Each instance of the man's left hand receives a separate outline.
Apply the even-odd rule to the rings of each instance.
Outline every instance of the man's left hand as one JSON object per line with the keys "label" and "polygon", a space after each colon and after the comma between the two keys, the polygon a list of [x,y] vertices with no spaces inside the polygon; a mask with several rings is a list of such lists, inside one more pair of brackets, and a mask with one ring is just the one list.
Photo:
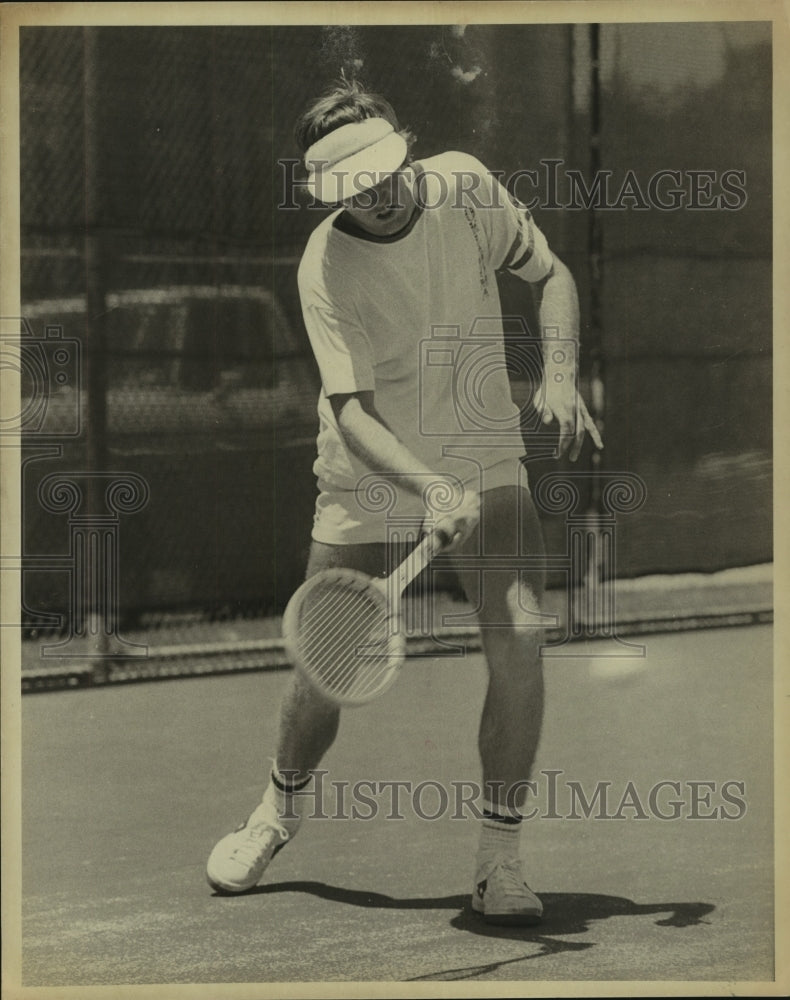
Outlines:
{"label": "man's left hand", "polygon": [[585,432],[589,433],[596,447],[602,450],[603,444],[598,428],[590,415],[583,399],[574,385],[569,387],[546,382],[535,396],[534,404],[544,424],[550,424],[554,419],[558,422],[560,430],[558,447],[560,457],[570,448],[569,457],[571,461],[576,461],[580,453],[584,438]]}

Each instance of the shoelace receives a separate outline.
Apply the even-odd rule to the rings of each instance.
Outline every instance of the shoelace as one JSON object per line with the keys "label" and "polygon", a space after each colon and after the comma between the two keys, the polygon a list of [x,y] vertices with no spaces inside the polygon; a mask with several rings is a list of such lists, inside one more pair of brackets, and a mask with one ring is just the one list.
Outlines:
{"label": "shoelace", "polygon": [[279,836],[282,841],[286,841],[290,838],[288,832],[283,826],[265,821],[246,828],[247,834],[243,841],[234,848],[233,856],[250,865],[256,865],[271,845],[265,835],[269,833]]}
{"label": "shoelace", "polygon": [[503,873],[503,886],[507,894],[522,895],[526,886],[519,860],[505,860],[498,865]]}

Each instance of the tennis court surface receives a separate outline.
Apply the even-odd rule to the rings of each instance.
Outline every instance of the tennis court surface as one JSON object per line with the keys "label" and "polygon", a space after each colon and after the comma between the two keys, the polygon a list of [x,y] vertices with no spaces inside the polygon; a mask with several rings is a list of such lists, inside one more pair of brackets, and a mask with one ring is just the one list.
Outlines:
{"label": "tennis court surface", "polygon": [[[477,823],[453,817],[453,794],[459,782],[477,780],[476,726],[486,677],[481,656],[409,660],[396,687],[369,707],[346,712],[338,741],[326,760],[323,812],[349,814],[338,781],[348,782],[347,797],[364,781],[434,782],[416,802],[409,790],[399,799],[401,819],[390,819],[391,793],[368,795],[375,806],[356,810],[373,818],[312,819],[276,859],[259,889],[239,897],[217,897],[205,882],[204,867],[211,846],[250,812],[262,788],[286,671],[250,673],[38,694],[23,699],[23,984],[30,986],[166,983],[261,983],[331,981],[620,980],[765,981],[773,978],[772,628],[758,625],[639,637],[647,656],[630,662],[606,659],[604,645],[574,646],[573,652],[597,654],[547,662],[547,716],[535,774],[537,815],[525,823],[523,847],[532,886],[545,900],[545,921],[537,928],[489,928],[468,910]],[[585,812],[574,789],[608,796]],[[445,809],[437,785],[449,791]]]}

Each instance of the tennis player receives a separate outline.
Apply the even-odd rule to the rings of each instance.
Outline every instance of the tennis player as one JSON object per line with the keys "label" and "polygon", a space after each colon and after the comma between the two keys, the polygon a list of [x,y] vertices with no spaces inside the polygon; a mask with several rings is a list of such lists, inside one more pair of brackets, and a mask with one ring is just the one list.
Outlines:
{"label": "tennis player", "polygon": [[[319,487],[307,575],[338,565],[381,577],[397,563],[386,542],[393,517],[442,526],[454,540],[449,558],[458,559],[458,577],[479,618],[489,680],[478,733],[483,776],[479,846],[475,862],[472,906],[487,922],[527,924],[539,921],[543,904],[527,884],[520,852],[520,811],[540,735],[543,707],[539,615],[545,580],[540,568],[519,569],[500,557],[543,555],[542,535],[524,475],[520,414],[512,399],[504,360],[502,321],[495,273],[507,269],[532,287],[544,336],[544,382],[534,401],[543,422],[559,424],[559,449],[576,459],[587,431],[601,448],[597,429],[577,391],[576,352],[561,347],[578,340],[578,301],[574,281],[531,218],[475,157],[452,151],[416,163],[411,156],[413,136],[400,128],[392,107],[381,97],[345,81],[308,108],[295,128],[315,197],[337,209],[317,226],[306,247],[298,277],[304,320],[321,375],[316,472]],[[338,732],[339,710],[295,675],[281,708],[278,753],[262,801],[241,828],[219,841],[208,860],[208,882],[220,892],[241,893],[257,884],[275,853],[296,835],[308,797],[301,795]],[[389,489],[387,511],[370,499],[374,473]],[[462,376],[472,370],[486,374],[473,390]]]}

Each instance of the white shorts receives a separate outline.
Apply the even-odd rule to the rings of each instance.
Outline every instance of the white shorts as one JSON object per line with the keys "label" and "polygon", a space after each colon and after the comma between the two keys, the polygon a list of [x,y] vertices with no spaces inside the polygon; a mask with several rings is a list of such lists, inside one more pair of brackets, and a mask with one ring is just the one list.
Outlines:
{"label": "white shorts", "polygon": [[[334,490],[323,487],[317,499],[312,534],[313,540],[332,545],[384,542],[391,538],[391,532],[418,528],[426,514],[422,499],[411,492],[401,489],[385,478],[370,475],[364,489],[348,490]],[[481,493],[498,487],[511,486],[528,489],[527,471],[519,458],[509,457],[488,468],[478,470],[473,478],[463,483]]]}

